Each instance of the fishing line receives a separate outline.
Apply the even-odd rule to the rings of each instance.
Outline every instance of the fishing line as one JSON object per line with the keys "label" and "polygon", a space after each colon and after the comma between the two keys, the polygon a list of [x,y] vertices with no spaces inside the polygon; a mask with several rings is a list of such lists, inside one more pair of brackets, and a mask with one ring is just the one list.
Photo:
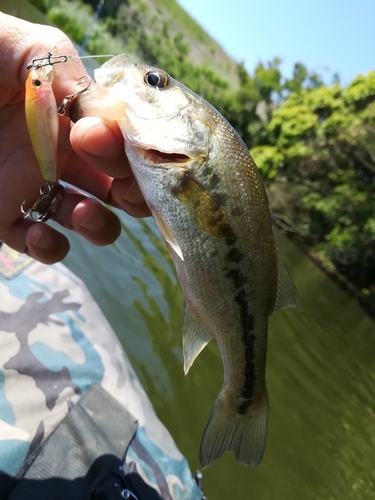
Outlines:
{"label": "fishing line", "polygon": [[115,56],[112,54],[102,54],[88,55],[82,56],[70,54],[54,55],[49,52],[45,57],[33,59],[31,63],[27,66],[27,70],[40,69],[41,67],[50,66],[61,63],[65,63],[72,59],[78,59],[101,58],[109,58]]}

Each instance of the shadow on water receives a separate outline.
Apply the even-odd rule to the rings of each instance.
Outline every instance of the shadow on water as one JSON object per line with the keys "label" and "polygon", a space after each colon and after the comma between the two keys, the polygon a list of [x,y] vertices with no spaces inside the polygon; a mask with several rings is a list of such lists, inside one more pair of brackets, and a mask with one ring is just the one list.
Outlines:
{"label": "shadow on water", "polygon": [[[161,365],[169,374],[173,367],[174,356],[181,365],[182,359],[181,339],[178,339],[175,333],[181,331],[183,308],[183,299],[181,289],[174,272],[173,264],[168,256],[167,251],[160,238],[146,221],[140,219],[139,224],[141,229],[140,238],[134,234],[122,223],[123,230],[136,249],[142,260],[142,265],[157,281],[160,286],[159,296],[155,296],[150,285],[150,279],[144,280],[135,274],[131,276],[142,292],[142,297],[133,299],[132,304],[134,308],[141,316],[150,335],[150,341],[152,345],[152,354],[161,361]],[[163,393],[164,398],[172,399],[177,389],[174,378],[169,379],[168,389],[163,391],[158,382],[158,373],[152,373],[149,367],[144,366],[140,360],[132,357],[132,362],[142,373],[148,389],[152,389]],[[154,250],[151,254],[146,247],[151,245]]]}

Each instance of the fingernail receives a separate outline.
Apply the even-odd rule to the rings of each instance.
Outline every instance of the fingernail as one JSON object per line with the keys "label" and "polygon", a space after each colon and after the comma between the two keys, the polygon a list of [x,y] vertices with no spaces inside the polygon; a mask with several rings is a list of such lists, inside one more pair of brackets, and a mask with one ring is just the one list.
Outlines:
{"label": "fingernail", "polygon": [[80,142],[80,147],[88,154],[100,157],[105,157],[109,156],[115,152],[118,146],[118,140],[110,127],[99,118],[90,118],[90,124],[86,126]]}
{"label": "fingernail", "polygon": [[98,208],[93,206],[81,223],[80,226],[86,230],[93,233],[102,230],[105,226],[106,220],[102,213]]}
{"label": "fingernail", "polygon": [[41,230],[39,234],[37,237],[33,242],[34,246],[43,250],[47,250],[51,249],[54,245],[54,239],[52,235],[49,232],[45,233]]}
{"label": "fingernail", "polygon": [[124,196],[123,195],[124,200],[130,203],[134,204],[138,204],[144,201],[144,198],[136,181],[134,180],[133,182]]}

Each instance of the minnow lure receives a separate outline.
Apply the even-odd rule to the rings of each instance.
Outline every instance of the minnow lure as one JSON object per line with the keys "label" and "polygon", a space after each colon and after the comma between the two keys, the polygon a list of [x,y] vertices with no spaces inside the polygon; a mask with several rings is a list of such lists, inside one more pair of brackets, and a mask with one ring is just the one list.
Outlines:
{"label": "minnow lure", "polygon": [[55,185],[58,181],[57,176],[57,151],[59,127],[59,115],[64,115],[66,108],[75,98],[90,87],[90,78],[82,77],[77,85],[88,83],[86,87],[73,94],[66,96],[58,108],[52,86],[54,74],[54,64],[64,63],[74,56],[61,55],[55,56],[49,53],[46,57],[35,59],[27,67],[29,74],[25,84],[25,113],[27,126],[33,148],[42,176],[46,182],[40,187],[40,194],[37,200],[29,210],[24,210],[25,200],[20,207],[25,219],[28,218],[36,222],[47,221],[49,212],[38,214],[38,207],[45,198],[51,196],[55,191]]}
{"label": "minnow lure", "polygon": [[43,178],[47,181],[53,183],[57,181],[57,148],[59,124],[56,99],[52,87],[54,69],[52,64],[40,66],[29,66],[29,74],[25,84],[25,111],[27,126],[32,144]]}

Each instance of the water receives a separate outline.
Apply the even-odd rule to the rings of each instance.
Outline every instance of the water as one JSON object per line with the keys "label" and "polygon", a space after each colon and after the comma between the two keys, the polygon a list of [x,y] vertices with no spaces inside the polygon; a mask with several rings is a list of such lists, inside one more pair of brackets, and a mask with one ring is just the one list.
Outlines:
{"label": "water", "polygon": [[[229,453],[204,472],[204,489],[209,500],[375,500],[375,325],[353,301],[282,235],[276,234],[281,255],[299,290],[300,302],[296,309],[276,313],[271,319],[267,368],[270,408],[268,441],[264,459],[258,470],[240,466]],[[212,341],[195,362],[187,377],[183,376],[181,347],[182,295],[173,271],[173,267],[152,220],[139,221],[122,214],[123,233],[115,245],[104,248],[95,248],[71,234],[72,249],[65,263],[84,280],[121,340],[159,416],[171,432],[181,450],[189,460],[192,470],[199,468],[198,453],[201,436],[214,401],[221,387],[223,376],[222,364],[216,344]],[[2,10],[38,22],[43,22],[43,17],[27,3],[19,0],[16,5],[9,0],[0,0]]]}
{"label": "water", "polygon": [[[358,306],[300,251],[283,236],[277,233],[277,241],[283,260],[294,279],[301,295],[298,308],[276,313],[270,323],[267,375],[270,401],[269,434],[264,460],[257,470],[238,465],[231,455],[225,455],[204,473],[204,489],[209,499],[313,500],[368,500],[375,499],[375,329],[373,323]],[[221,359],[216,345],[213,341],[198,358],[187,377],[183,375],[181,342],[182,296],[171,262],[152,219],[139,221],[122,214],[123,233],[114,246],[100,249],[94,248],[75,236],[66,264],[83,279],[103,310],[122,342],[159,416],[168,428],[194,470],[199,467],[198,453],[201,436],[215,398],[221,387],[223,376]]]}

